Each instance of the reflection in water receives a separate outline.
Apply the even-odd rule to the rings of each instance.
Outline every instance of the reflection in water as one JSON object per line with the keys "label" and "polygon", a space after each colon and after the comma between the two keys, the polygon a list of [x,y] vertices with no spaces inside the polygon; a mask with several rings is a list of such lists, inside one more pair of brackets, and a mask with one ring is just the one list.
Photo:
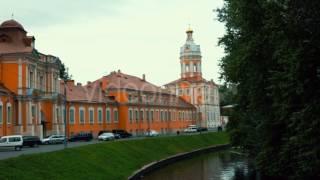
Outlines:
{"label": "reflection in water", "polygon": [[149,174],[145,175],[144,180],[254,180],[259,179],[256,174],[253,167],[246,157],[233,153],[229,151],[223,151],[221,152],[217,152],[206,154],[201,155],[190,159],[177,162],[169,165]]}

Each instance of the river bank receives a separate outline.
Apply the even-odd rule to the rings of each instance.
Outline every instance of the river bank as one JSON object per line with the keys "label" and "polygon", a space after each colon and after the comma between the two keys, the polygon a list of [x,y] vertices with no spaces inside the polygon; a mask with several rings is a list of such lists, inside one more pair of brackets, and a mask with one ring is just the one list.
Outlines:
{"label": "river bank", "polygon": [[109,142],[68,149],[54,152],[30,155],[25,155],[15,158],[8,159],[0,161],[0,179],[87,179],[125,179],[138,169],[149,163],[160,160],[164,158],[175,154],[187,152],[197,149],[219,144],[225,144],[229,142],[229,136],[224,132],[217,132],[198,135],[182,136],[149,138],[145,139],[122,141]]}

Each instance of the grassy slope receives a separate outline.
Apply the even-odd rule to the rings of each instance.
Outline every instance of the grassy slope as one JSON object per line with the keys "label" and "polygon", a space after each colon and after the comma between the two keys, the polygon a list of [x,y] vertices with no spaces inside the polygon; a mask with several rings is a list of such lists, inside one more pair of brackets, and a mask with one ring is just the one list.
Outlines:
{"label": "grassy slope", "polygon": [[149,138],[141,140],[121,141],[109,142],[75,148],[71,148],[64,150],[54,152],[29,155],[25,155],[15,158],[0,161],[0,179],[87,179],[125,179],[135,171],[144,165],[156,160],[158,160],[177,153],[186,152],[191,150],[216,144],[223,144],[228,143],[228,137],[226,133],[208,133],[208,134],[185,136],[167,137]]}

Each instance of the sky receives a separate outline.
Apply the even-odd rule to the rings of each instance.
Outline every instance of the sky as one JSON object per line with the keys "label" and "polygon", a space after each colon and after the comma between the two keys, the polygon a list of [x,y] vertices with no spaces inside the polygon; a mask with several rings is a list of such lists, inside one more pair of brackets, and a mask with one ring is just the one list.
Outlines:
{"label": "sky", "polygon": [[52,1],[36,0],[0,0],[0,22],[13,18],[22,24],[29,35],[33,35],[36,39],[35,46],[42,53],[57,56],[69,68],[69,72],[76,82],[86,83],[88,81],[92,81],[119,69],[124,73],[141,77],[145,73],[147,81],[160,86],[180,78],[180,67],[179,52],[186,39],[186,30],[189,24],[194,31],[193,36],[196,44],[200,44],[202,56],[202,75],[208,80],[213,79],[216,83],[220,83],[219,76],[220,69],[218,65],[220,60],[224,55],[223,48],[218,46],[218,40],[225,33],[224,25],[217,20],[217,13],[213,11],[223,5],[223,0],[67,0],[56,0]]}

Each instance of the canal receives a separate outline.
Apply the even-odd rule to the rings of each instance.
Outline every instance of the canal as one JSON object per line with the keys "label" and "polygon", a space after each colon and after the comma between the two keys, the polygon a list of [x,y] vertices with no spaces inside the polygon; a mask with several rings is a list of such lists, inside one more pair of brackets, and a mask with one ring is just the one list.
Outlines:
{"label": "canal", "polygon": [[244,156],[238,154],[231,151],[225,150],[226,151],[214,152],[200,155],[189,159],[176,162],[146,175],[143,178],[143,180],[256,180],[260,179],[254,170],[251,162]]}

